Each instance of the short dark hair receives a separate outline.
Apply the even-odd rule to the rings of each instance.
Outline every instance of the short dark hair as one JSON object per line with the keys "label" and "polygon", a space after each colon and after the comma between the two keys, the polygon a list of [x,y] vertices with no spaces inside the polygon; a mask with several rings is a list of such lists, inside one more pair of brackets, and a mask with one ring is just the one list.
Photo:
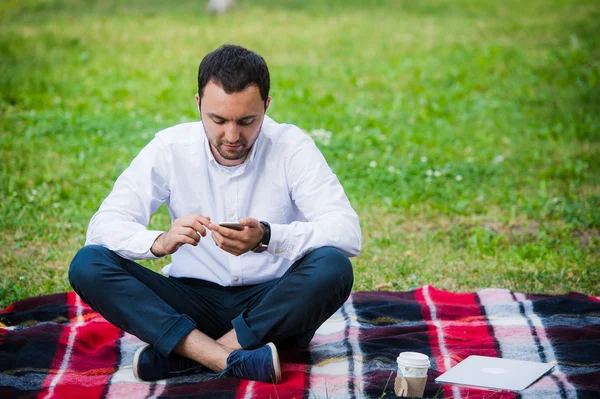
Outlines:
{"label": "short dark hair", "polygon": [[237,45],[225,44],[205,56],[200,63],[198,74],[198,94],[202,99],[204,87],[212,80],[222,88],[227,94],[242,91],[252,84],[256,84],[258,86],[262,100],[266,103],[269,95],[270,83],[270,77],[268,68],[264,59],[259,55],[249,50]]}

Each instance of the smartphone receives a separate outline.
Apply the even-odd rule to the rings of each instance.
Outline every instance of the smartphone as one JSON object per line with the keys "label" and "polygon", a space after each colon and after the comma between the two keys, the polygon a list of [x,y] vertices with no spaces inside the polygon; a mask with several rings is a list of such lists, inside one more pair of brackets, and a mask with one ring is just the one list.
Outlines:
{"label": "smartphone", "polygon": [[235,230],[239,231],[243,231],[245,227],[238,223],[220,223],[219,226]]}

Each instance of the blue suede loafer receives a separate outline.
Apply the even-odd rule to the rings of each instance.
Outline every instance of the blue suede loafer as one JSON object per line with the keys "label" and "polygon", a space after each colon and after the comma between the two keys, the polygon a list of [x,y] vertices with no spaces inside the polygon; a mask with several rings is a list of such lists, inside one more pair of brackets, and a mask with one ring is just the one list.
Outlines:
{"label": "blue suede loafer", "polygon": [[141,381],[153,381],[186,375],[209,370],[201,364],[185,357],[173,353],[166,357],[155,351],[151,345],[147,344],[138,349],[135,354],[133,364],[133,371],[135,378]]}
{"label": "blue suede loafer", "polygon": [[249,380],[273,383],[278,384],[282,379],[279,358],[277,350],[273,343],[269,343],[255,350],[238,350],[234,351],[228,356],[226,368],[219,376],[226,375],[230,375]]}

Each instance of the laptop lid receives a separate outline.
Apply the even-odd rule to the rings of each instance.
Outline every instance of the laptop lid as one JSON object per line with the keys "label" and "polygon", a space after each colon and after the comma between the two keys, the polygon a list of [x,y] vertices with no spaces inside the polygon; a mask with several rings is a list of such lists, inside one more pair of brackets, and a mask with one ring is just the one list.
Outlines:
{"label": "laptop lid", "polygon": [[456,384],[464,386],[487,389],[497,390],[520,391],[526,388],[554,367],[553,365],[544,363],[480,356],[472,355],[465,359],[449,370],[435,379],[436,382],[441,383]]}

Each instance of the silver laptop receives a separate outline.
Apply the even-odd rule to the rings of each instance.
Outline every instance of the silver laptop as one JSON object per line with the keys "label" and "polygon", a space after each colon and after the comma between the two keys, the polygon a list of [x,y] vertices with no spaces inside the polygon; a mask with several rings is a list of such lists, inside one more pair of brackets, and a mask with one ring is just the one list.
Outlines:
{"label": "silver laptop", "polygon": [[477,388],[496,390],[521,391],[530,385],[552,369],[554,365],[543,363],[472,355],[465,359],[449,370],[435,379],[436,383],[445,383]]}

